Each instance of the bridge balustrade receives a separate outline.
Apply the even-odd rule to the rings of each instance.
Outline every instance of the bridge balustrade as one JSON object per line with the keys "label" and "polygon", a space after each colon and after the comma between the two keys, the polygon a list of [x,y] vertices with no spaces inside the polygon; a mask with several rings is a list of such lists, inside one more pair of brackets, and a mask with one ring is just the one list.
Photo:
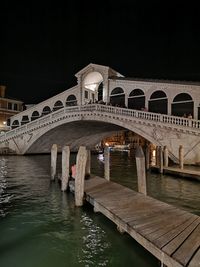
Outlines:
{"label": "bridge balustrade", "polygon": [[162,114],[154,113],[146,111],[142,111],[124,108],[115,107],[107,105],[95,104],[89,104],[82,106],[75,106],[65,107],[28,123],[27,124],[14,129],[6,133],[0,137],[1,142],[7,138],[9,138],[28,129],[34,129],[34,127],[39,126],[41,127],[44,124],[60,117],[66,114],[88,111],[95,111],[103,113],[116,114],[123,116],[131,117],[143,120],[153,121],[168,124],[186,127],[187,128],[193,128],[200,129],[200,120],[196,120],[192,119],[184,118]]}

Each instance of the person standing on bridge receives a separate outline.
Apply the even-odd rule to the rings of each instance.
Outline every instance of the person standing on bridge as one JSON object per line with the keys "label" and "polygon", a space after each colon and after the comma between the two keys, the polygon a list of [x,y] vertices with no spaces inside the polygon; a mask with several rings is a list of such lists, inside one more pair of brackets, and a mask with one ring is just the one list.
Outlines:
{"label": "person standing on bridge", "polygon": [[73,180],[74,179],[76,178],[76,164],[73,164],[71,168],[71,170],[72,176],[71,174]]}

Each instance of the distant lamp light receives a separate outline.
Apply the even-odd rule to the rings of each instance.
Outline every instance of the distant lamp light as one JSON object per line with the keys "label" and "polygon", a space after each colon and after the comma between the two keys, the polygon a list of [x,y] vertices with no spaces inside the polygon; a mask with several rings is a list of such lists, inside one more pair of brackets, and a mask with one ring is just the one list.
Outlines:
{"label": "distant lamp light", "polygon": [[109,143],[106,142],[105,145],[108,146],[109,146]]}
{"label": "distant lamp light", "polygon": [[5,121],[3,121],[3,125],[6,125],[7,122]]}
{"label": "distant lamp light", "polygon": [[156,153],[156,151],[154,149],[152,155],[153,153],[153,157],[155,157]]}

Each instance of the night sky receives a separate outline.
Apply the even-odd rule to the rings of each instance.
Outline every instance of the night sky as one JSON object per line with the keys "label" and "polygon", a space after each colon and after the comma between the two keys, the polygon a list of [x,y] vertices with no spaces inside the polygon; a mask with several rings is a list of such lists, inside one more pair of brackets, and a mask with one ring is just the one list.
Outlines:
{"label": "night sky", "polygon": [[144,1],[124,0],[84,1],[69,0],[62,4],[57,1],[46,3],[31,1],[15,1],[16,3],[5,1],[1,3],[0,11],[1,17],[0,30],[1,34],[0,47],[0,83],[7,85],[7,96],[20,99],[27,104],[36,103],[46,99],[76,84],[75,73],[90,63],[100,64],[109,66],[127,77],[151,78],[200,81],[200,43],[199,8],[190,1],[186,3],[173,1]]}

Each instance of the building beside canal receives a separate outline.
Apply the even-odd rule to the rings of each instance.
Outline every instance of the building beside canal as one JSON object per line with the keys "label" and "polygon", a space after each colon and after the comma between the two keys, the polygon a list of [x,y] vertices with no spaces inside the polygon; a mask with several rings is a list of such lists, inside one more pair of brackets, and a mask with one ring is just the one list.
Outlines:
{"label": "building beside canal", "polygon": [[23,105],[22,107],[23,102],[19,100],[6,97],[5,93],[6,91],[6,86],[2,85],[0,85],[0,131],[6,131],[10,129],[9,124],[9,120],[11,116],[15,115],[23,110]]}

